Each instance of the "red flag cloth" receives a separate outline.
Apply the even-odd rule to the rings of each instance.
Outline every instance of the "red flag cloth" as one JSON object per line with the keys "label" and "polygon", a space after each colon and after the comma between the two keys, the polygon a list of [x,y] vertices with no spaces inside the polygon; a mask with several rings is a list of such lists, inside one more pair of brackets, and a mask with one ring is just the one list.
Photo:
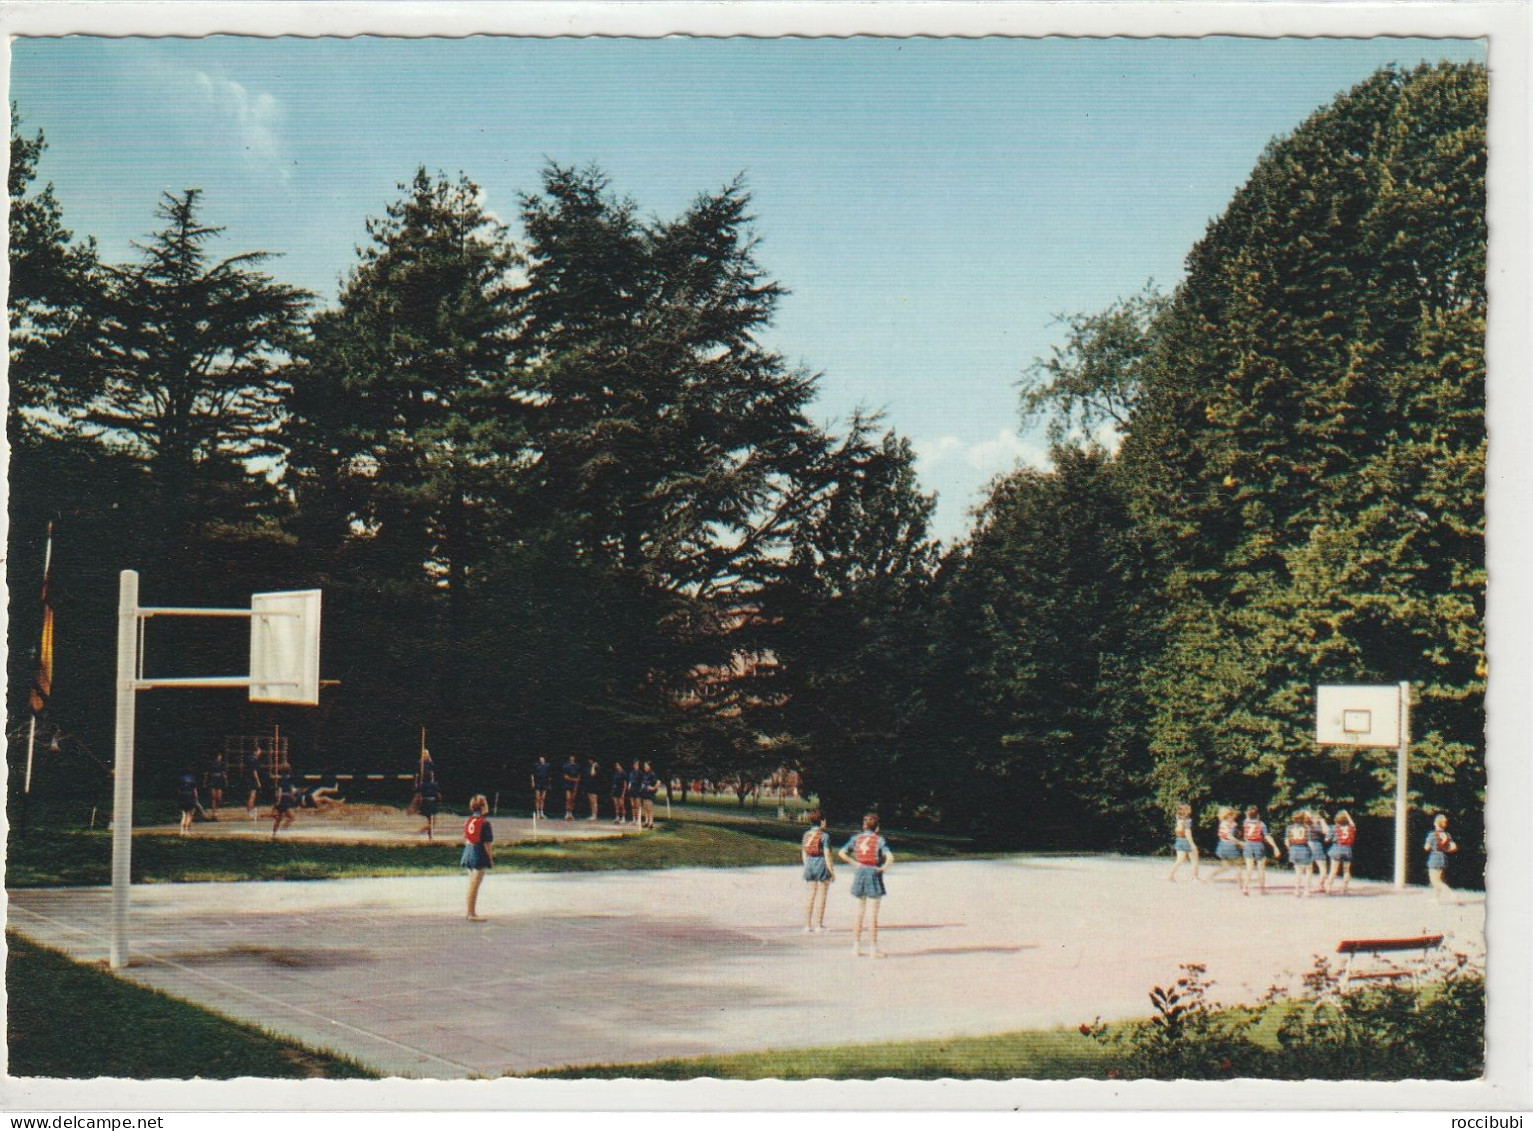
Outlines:
{"label": "red flag cloth", "polygon": [[[34,714],[42,712],[46,706],[51,693],[54,655],[54,619],[48,592],[49,586],[48,570],[46,566],[42,589],[43,619],[38,658],[38,665],[29,699],[30,708]],[[50,527],[50,548],[51,552],[51,531]]]}

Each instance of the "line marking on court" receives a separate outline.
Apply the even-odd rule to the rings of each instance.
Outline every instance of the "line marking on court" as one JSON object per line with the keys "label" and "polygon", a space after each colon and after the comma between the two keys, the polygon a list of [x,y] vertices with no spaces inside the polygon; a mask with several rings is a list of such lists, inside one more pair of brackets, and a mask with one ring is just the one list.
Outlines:
{"label": "line marking on court", "polygon": [[[476,1076],[483,1075],[478,1069],[365,1029],[290,1002],[280,1001],[281,1006],[316,1020],[380,1042]],[[265,1002],[273,1001],[271,993],[255,991],[218,977],[141,950],[134,951],[130,946],[129,954],[137,953],[141,957],[254,999]],[[103,935],[67,923],[11,903],[9,908],[31,916],[35,919],[99,942],[107,941]]]}

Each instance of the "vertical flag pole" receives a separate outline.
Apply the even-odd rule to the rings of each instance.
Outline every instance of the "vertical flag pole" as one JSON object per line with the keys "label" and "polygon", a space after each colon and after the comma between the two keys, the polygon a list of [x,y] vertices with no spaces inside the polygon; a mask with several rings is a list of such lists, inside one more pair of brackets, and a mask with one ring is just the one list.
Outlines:
{"label": "vertical flag pole", "polygon": [[29,794],[32,776],[36,728],[36,715],[34,714],[30,717],[24,784],[24,794]]}
{"label": "vertical flag pole", "polygon": [[1408,843],[1408,756],[1410,741],[1410,702],[1411,686],[1408,680],[1399,683],[1399,743],[1397,751],[1396,818],[1394,885],[1397,890],[1403,890],[1406,885],[1406,867]]}
{"label": "vertical flag pole", "polygon": [[125,570],[120,573],[117,658],[113,828],[112,833],[110,967],[115,970],[128,965],[127,927],[130,892],[134,741],[135,737],[136,681],[139,576],[136,571]]}
{"label": "vertical flag pole", "polygon": [[34,675],[34,687],[29,698],[30,718],[23,794],[29,796],[33,769],[37,715],[46,705],[46,696],[51,695],[52,669],[52,618],[49,591],[53,530],[53,524],[50,520],[47,529],[42,587],[43,623],[39,645],[38,668]]}

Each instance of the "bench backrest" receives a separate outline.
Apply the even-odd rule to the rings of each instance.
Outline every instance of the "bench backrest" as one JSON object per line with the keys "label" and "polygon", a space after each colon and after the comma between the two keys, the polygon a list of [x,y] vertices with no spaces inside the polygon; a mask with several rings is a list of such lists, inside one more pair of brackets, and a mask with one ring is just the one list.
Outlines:
{"label": "bench backrest", "polygon": [[1442,934],[1406,938],[1343,940],[1337,948],[1337,954],[1378,953],[1411,950],[1426,950],[1440,945],[1443,939]]}

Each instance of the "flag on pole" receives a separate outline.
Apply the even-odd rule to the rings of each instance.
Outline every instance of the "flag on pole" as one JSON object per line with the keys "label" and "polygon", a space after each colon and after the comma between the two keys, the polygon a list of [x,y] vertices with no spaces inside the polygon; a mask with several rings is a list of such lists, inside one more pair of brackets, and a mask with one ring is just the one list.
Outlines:
{"label": "flag on pole", "polygon": [[38,657],[38,663],[29,700],[30,708],[34,715],[43,712],[51,695],[54,655],[54,619],[49,594],[49,578],[51,567],[51,545],[54,527],[51,522],[48,527],[48,534],[41,597],[43,609],[43,618]]}

